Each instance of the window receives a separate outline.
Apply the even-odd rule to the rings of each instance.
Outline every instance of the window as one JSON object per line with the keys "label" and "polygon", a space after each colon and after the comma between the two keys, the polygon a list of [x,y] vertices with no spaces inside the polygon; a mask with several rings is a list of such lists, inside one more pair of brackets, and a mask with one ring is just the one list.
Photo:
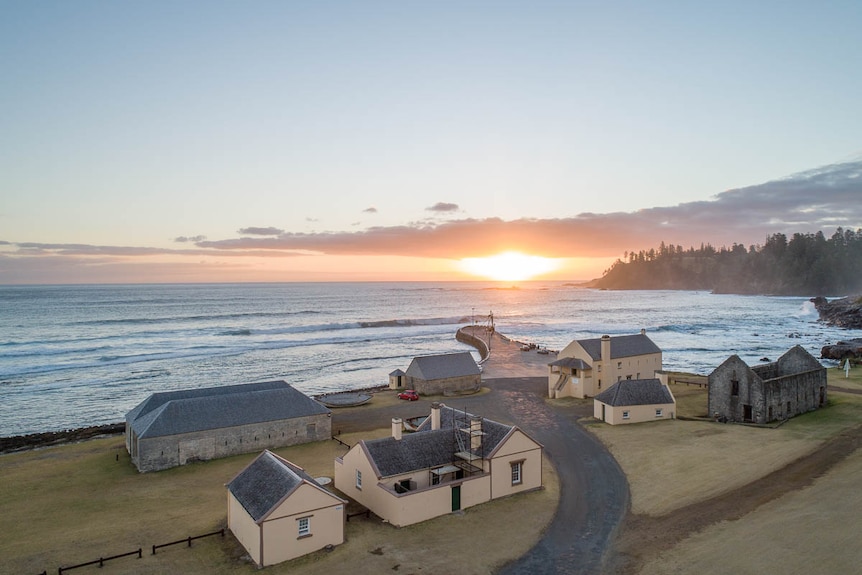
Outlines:
{"label": "window", "polygon": [[655,416],[658,417],[663,417],[663,409],[661,408],[657,408],[655,411]]}
{"label": "window", "polygon": [[362,489],[362,475],[360,470],[356,470],[355,475],[355,487],[360,490]]}
{"label": "window", "polygon": [[617,369],[622,369],[622,362],[618,362],[617,365]]}
{"label": "window", "polygon": [[298,537],[306,537],[311,535],[310,530],[310,517],[304,517],[298,519]]}
{"label": "window", "polygon": [[622,418],[625,419],[629,419],[630,417],[630,412],[628,411],[623,411],[622,414]]}
{"label": "window", "polygon": [[739,381],[735,379],[731,380],[731,395],[734,396],[738,396],[739,394]]}
{"label": "window", "polygon": [[523,461],[519,461],[515,462],[511,462],[511,471],[512,485],[520,485],[522,482],[522,469]]}

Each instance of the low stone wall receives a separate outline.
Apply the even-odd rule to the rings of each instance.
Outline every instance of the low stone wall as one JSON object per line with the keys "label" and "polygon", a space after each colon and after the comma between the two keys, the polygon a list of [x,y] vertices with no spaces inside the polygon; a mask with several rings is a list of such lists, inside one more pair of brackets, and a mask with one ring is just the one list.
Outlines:
{"label": "low stone wall", "polygon": [[478,350],[481,358],[480,364],[488,359],[490,353],[486,342],[470,333],[467,328],[461,327],[456,333],[456,340],[474,347]]}

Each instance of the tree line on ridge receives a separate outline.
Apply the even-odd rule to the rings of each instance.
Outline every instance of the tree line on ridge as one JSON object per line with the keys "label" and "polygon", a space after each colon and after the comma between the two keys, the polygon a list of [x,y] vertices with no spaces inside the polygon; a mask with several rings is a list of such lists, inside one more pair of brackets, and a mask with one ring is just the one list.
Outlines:
{"label": "tree line on ridge", "polygon": [[862,292],[862,229],[844,230],[840,227],[827,239],[822,232],[810,233],[795,233],[788,239],[782,232],[768,236],[764,245],[752,245],[748,247],[735,243],[730,247],[716,248],[708,244],[684,249],[679,245],[668,245],[663,242],[657,249],[626,252],[624,259],[619,259],[598,279],[589,283],[590,287],[610,289],[658,289],[709,290],[716,293],[821,296],[838,296]]}

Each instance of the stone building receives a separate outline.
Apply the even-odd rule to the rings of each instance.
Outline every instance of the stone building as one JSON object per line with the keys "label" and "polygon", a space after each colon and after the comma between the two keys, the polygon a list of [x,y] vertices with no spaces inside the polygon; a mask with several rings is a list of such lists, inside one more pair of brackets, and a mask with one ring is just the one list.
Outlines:
{"label": "stone building", "polygon": [[199,460],[207,460],[331,438],[331,411],[281,380],[257,383],[155,393],[126,414],[126,446],[132,461],[141,472],[161,470]]}
{"label": "stone building", "polygon": [[777,361],[750,367],[736,355],[731,356],[708,376],[708,407],[710,415],[721,421],[764,423],[786,419],[824,406],[827,399],[827,379],[826,368],[798,344],[781,356]]}
{"label": "stone building", "polygon": [[481,385],[481,370],[470,352],[459,352],[447,354],[415,357],[404,374],[402,380],[405,387],[416,390],[420,395],[439,395],[448,392],[469,391],[478,390]]}

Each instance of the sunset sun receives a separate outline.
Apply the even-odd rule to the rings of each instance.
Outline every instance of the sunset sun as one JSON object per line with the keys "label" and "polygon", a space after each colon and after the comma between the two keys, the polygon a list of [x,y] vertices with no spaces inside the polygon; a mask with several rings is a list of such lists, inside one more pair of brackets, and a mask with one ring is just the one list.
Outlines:
{"label": "sunset sun", "polygon": [[463,258],[460,263],[462,270],[472,275],[480,276],[499,281],[522,281],[531,279],[536,276],[554,271],[558,267],[556,261],[550,258],[523,254],[518,252],[506,252],[492,256],[479,258]]}

